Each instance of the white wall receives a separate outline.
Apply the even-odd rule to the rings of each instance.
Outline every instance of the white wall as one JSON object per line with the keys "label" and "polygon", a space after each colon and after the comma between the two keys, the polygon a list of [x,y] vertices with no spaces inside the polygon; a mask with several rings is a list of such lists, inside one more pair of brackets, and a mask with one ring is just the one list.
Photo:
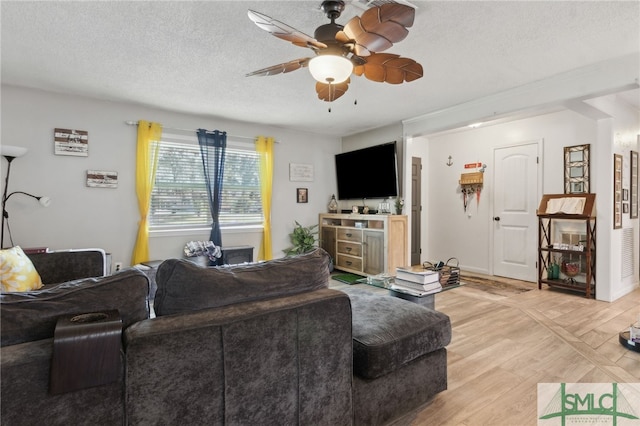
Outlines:
{"label": "white wall", "polygon": [[[628,213],[623,220],[623,227],[632,227],[634,234],[635,267],[633,276],[620,277],[621,232],[612,231],[612,152],[624,152],[626,168],[624,188],[628,187],[629,149],[638,149],[636,142],[622,149],[613,142],[616,133],[635,137],[640,128],[638,112],[626,107],[610,96],[591,103],[603,113],[594,114],[600,117],[616,117],[596,119],[567,110],[474,129],[467,128],[435,135],[409,138],[407,157],[418,156],[422,158],[423,172],[422,260],[444,260],[455,256],[464,270],[491,274],[493,258],[491,252],[493,197],[493,149],[529,141],[543,140],[541,193],[564,193],[563,147],[591,143],[591,190],[597,194],[597,299],[612,301],[633,290],[638,285],[638,220],[629,218]],[[471,201],[465,214],[458,181],[466,163],[481,162],[488,165],[480,202]],[[453,166],[446,166],[450,154],[453,160]]]}
{"label": "white wall", "polygon": [[[2,144],[27,147],[29,152],[12,163],[9,190],[49,196],[54,200],[49,208],[42,208],[31,198],[15,196],[7,204],[14,244],[26,247],[46,246],[52,249],[100,247],[111,253],[114,262],[130,263],[139,217],[135,192],[135,152],[137,127],[124,124],[128,120],[157,121],[168,127],[195,129],[200,128],[225,130],[230,135],[253,137],[259,135],[274,136],[279,143],[275,145],[272,223],[274,257],[281,257],[289,242],[288,236],[296,220],[306,226],[318,222],[318,213],[325,212],[331,195],[336,189],[334,155],[341,152],[341,140],[337,138],[274,127],[232,121],[221,118],[181,114],[132,104],[110,102],[2,85]],[[54,156],[53,137],[54,128],[69,128],[89,131],[89,157]],[[186,241],[197,239],[208,239],[208,231],[200,235],[180,235],[173,237],[151,237],[150,242],[150,257],[157,259],[180,256]],[[118,171],[118,189],[86,188],[86,173],[88,169]],[[261,237],[259,233],[223,232],[223,245],[255,245],[254,258]],[[289,166],[290,162],[314,165],[315,176],[313,182],[289,182]],[[296,204],[297,187],[309,188],[309,203]],[[2,188],[7,162],[2,158]],[[9,244],[5,234],[5,245]]]}
{"label": "white wall", "polygon": [[[490,251],[493,225],[493,155],[496,148],[542,140],[544,148],[542,162],[543,187],[541,193],[563,193],[563,147],[595,142],[595,123],[571,111],[565,111],[511,122],[427,137],[414,139],[414,145],[427,144],[428,157],[422,162],[428,164],[426,175],[423,170],[423,186],[428,186],[427,208],[423,208],[423,222],[429,223],[423,254],[424,260],[445,260],[451,257],[458,258],[463,269],[488,274],[492,273],[492,255]],[[479,203],[475,198],[470,201],[465,212],[459,182],[461,172],[465,174],[464,164],[477,162],[487,164]],[[452,167],[446,164],[450,155],[453,162]]]}
{"label": "white wall", "polygon": [[[623,189],[630,190],[630,150],[639,150],[638,141],[640,130],[640,112],[617,99],[616,95],[610,95],[587,101],[588,104],[612,117],[598,120],[599,137],[610,143],[598,145],[602,149],[594,160],[600,164],[598,170],[603,172],[598,180],[598,257],[598,278],[600,282],[609,284],[597,297],[603,300],[613,301],[632,291],[638,285],[639,269],[639,240],[640,228],[639,219],[631,219],[628,213],[622,215],[622,228],[613,230],[613,154],[623,154]],[[623,236],[624,232],[631,232],[633,236],[633,248],[631,253],[624,249]],[[623,276],[622,262],[632,256],[633,266],[633,275]]]}

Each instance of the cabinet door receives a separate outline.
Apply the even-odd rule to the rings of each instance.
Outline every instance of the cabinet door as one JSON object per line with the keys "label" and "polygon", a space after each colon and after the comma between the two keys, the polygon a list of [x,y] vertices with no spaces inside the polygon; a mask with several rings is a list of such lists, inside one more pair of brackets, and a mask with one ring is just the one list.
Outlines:
{"label": "cabinet door", "polygon": [[403,215],[389,215],[388,232],[388,241],[387,250],[385,254],[387,262],[387,268],[386,272],[391,275],[395,275],[396,268],[408,265],[410,261],[410,253],[408,249],[409,246],[407,241],[408,229],[407,216]]}
{"label": "cabinet door", "polygon": [[376,275],[384,272],[384,233],[380,231],[369,231],[365,230],[363,233],[363,272],[370,275]]}
{"label": "cabinet door", "polygon": [[322,227],[320,245],[332,258],[335,263],[336,255],[336,228],[330,227]]}

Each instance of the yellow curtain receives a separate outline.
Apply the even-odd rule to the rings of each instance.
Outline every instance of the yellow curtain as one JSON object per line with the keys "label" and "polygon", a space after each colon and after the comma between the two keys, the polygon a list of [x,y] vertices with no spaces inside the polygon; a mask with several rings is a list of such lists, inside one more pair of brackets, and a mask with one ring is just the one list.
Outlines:
{"label": "yellow curtain", "polygon": [[259,248],[257,260],[268,260],[272,259],[271,222],[272,180],[273,182],[273,154],[274,138],[270,137],[259,136],[256,141],[256,149],[260,156],[260,171],[261,193],[263,216],[263,237],[261,246]]}
{"label": "yellow curtain", "polygon": [[158,157],[159,142],[161,138],[162,130],[161,124],[157,123],[151,123],[141,120],[138,124],[136,165],[136,192],[138,201],[140,217],[138,232],[131,263],[133,265],[150,260],[149,258],[148,235],[148,215],[150,206],[151,196],[154,184]]}

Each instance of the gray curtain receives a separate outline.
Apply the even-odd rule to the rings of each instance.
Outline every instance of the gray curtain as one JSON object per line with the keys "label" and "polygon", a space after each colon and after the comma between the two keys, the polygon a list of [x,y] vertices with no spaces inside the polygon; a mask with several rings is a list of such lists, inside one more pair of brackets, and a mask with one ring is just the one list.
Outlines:
{"label": "gray curtain", "polygon": [[213,221],[210,236],[210,240],[217,246],[222,246],[222,241],[219,220],[219,216],[222,203],[222,185],[223,181],[226,147],[226,132],[221,132],[217,130],[212,131],[208,131],[204,129],[198,129],[197,133],[201,154],[206,182],[211,215]]}

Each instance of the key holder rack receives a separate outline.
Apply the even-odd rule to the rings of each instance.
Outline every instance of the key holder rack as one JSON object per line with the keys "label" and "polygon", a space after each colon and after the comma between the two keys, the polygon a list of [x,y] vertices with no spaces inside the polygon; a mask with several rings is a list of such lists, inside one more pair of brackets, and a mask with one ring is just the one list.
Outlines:
{"label": "key holder rack", "polygon": [[463,198],[464,211],[467,212],[468,203],[468,199],[475,194],[479,203],[480,194],[483,186],[483,173],[481,170],[480,172],[462,173],[459,182]]}

